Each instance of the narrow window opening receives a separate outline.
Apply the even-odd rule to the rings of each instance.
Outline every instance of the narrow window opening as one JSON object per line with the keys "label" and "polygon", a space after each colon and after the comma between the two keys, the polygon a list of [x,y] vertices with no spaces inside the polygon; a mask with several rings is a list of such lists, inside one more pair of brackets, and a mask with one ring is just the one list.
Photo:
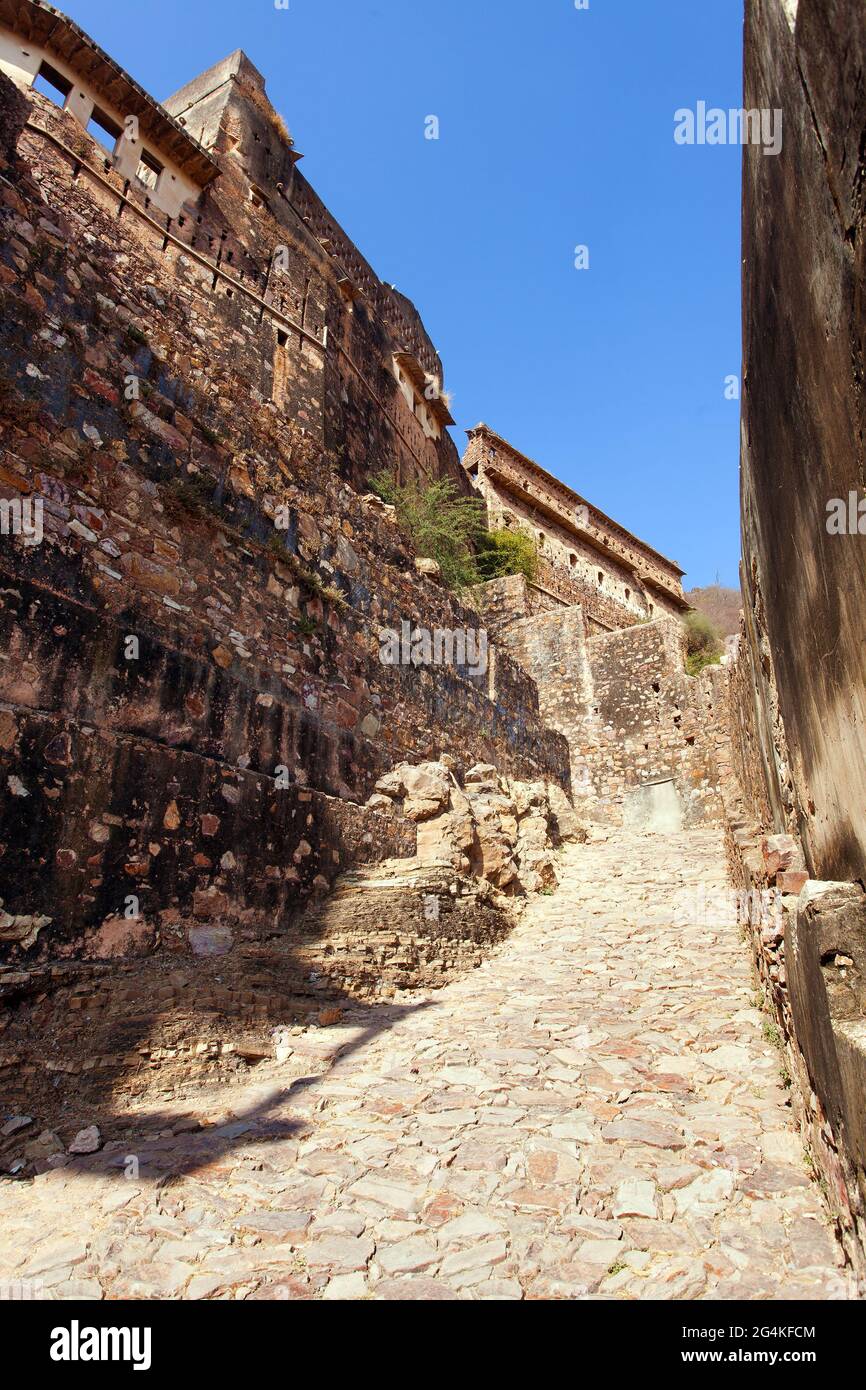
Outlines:
{"label": "narrow window opening", "polygon": [[95,107],[86,128],[88,133],[112,155],[115,153],[117,143],[122,133],[121,127],[108,115],[99,108]]}
{"label": "narrow window opening", "polygon": [[164,166],[146,149],[142,149],[136,174],[138,181],[147,187],[155,190]]}
{"label": "narrow window opening", "polygon": [[279,409],[284,409],[287,403],[289,370],[288,335],[285,331],[277,330],[277,340],[274,352],[272,392],[272,400]]}
{"label": "narrow window opening", "polygon": [[43,61],[33,82],[33,88],[62,108],[65,104],[66,100],[72,89],[72,83],[48,63]]}

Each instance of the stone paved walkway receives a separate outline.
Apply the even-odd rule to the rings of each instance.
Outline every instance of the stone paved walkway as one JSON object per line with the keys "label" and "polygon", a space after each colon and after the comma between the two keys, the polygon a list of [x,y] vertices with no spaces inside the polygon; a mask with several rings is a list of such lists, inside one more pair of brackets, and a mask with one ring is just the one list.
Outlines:
{"label": "stone paved walkway", "polygon": [[624,835],[564,852],[560,891],[537,899],[514,936],[476,972],[438,993],[348,1015],[341,1025],[293,1037],[293,1056],[257,1067],[244,1088],[196,1094],[185,1119],[154,1113],[142,1142],[111,1147],[26,1183],[0,1185],[0,1279],[38,1279],[58,1297],[445,1298],[843,1298],[856,1296],[828,1227],[786,1104],[778,1053],[766,1038],[754,1003],[746,950],[734,925],[722,930],[671,926],[673,895],[695,884],[724,885],[722,849],[716,833],[693,833],[666,840]]}

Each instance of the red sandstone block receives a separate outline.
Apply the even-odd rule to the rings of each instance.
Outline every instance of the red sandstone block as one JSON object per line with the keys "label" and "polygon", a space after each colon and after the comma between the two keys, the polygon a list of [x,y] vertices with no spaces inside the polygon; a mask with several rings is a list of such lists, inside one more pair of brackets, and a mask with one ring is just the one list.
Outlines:
{"label": "red sandstone block", "polygon": [[223,916],[228,910],[228,899],[226,894],[218,892],[210,892],[203,890],[195,890],[193,902],[193,913],[198,918],[209,918]]}
{"label": "red sandstone block", "polygon": [[0,465],[0,484],[10,486],[20,492],[28,494],[31,490],[30,484],[17,473]]}
{"label": "red sandstone block", "polygon": [[776,875],[776,886],[782,893],[799,895],[808,880],[809,876],[805,870],[792,869],[783,871]]}
{"label": "red sandstone block", "polygon": [[27,284],[24,290],[24,298],[31,306],[42,312],[45,310],[46,306],[43,298],[33,285]]}
{"label": "red sandstone block", "polygon": [[84,371],[84,383],[94,393],[101,398],[112,404],[117,405],[120,400],[119,391],[109,382],[89,368]]}
{"label": "red sandstone block", "polygon": [[7,206],[22,214],[26,213],[26,205],[15,189],[8,185],[0,187],[0,205]]}
{"label": "red sandstone block", "polygon": [[791,835],[779,834],[766,837],[762,841],[761,848],[768,876],[772,877],[780,872],[794,868],[799,869],[803,867],[802,853],[797,842]]}

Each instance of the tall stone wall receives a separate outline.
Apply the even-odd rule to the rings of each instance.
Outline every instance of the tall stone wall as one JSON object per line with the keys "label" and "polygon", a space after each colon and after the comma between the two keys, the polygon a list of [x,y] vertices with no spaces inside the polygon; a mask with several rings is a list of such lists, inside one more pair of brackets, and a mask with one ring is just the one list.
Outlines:
{"label": "tall stone wall", "polygon": [[[182,118],[220,162],[222,173],[204,197],[197,234],[226,255],[233,247],[236,261],[267,282],[267,299],[311,335],[313,340],[287,328],[284,369],[288,375],[287,409],[303,423],[305,412],[320,430],[328,457],[356,487],[380,470],[394,471],[402,478],[448,476],[459,490],[469,491],[452,439],[439,420],[435,438],[428,434],[398,387],[393,355],[408,352],[439,389],[443,386],[443,366],[412,303],[381,281],[297,167],[298,154],[267,97],[263,77],[240,51],[201,75],[166,102],[166,109]],[[310,356],[315,360],[324,329],[328,338],[317,390],[299,394],[292,386]]]}
{"label": "tall stone wall", "polygon": [[631,614],[627,617],[613,600],[601,598],[586,585],[573,577],[555,569],[553,565],[538,557],[532,581],[527,580],[522,574],[512,575],[477,586],[471,593],[471,602],[481,612],[492,633],[498,633],[510,623],[536,613],[561,612],[566,608],[578,606],[584,614],[588,632],[595,633],[614,630],[638,622]]}
{"label": "tall stone wall", "polygon": [[541,716],[547,724],[564,734],[568,742],[571,767],[572,792],[581,800],[590,793],[590,780],[585,758],[587,720],[590,713],[593,689],[591,668],[587,648],[585,615],[579,606],[553,609],[511,622],[499,636],[499,641],[532,677],[538,687]]}
{"label": "tall stone wall", "polygon": [[[188,222],[181,245],[96,168],[93,140],[38,93],[27,105],[0,75],[6,161],[0,172],[2,339],[0,343],[0,504],[41,508],[41,537],[0,534],[0,896],[6,917],[50,917],[27,950],[80,949],[134,895],[151,925],[165,912],[188,923],[215,907],[277,923],[330,881],[348,861],[407,851],[405,832],[370,812],[366,828],[346,837],[335,819],[334,802],[361,803],[392,764],[452,753],[460,763],[491,762],[510,775],[568,781],[566,741],[539,722],[537,692],[529,676],[504,652],[475,673],[466,666],[385,666],[380,661],[379,631],[407,622],[451,630],[478,625],[476,616],[433,580],[416,574],[412,555],[387,510],[351,485],[397,456],[398,441],[341,422],[351,457],[338,459],[328,447],[331,348],[322,330],[333,308],[333,271],[298,268],[311,251],[298,240],[289,272],[309,284],[305,324],[282,403],[270,398],[281,303],[254,292],[207,219]],[[209,196],[232,223],[234,245],[267,246],[279,233],[233,202],[231,188]],[[458,467],[446,435],[421,458],[430,474]],[[385,376],[388,362],[370,338],[362,350]],[[25,119],[55,133],[56,140],[20,127]]]}
{"label": "tall stone wall", "polygon": [[534,613],[544,613],[561,607],[559,602],[543,594],[520,573],[485,582],[473,588],[471,592],[471,601],[491,636],[495,639],[510,625]]}
{"label": "tall stone wall", "polygon": [[663,828],[654,804],[667,793],[652,789],[671,785],[670,814],[686,826],[722,820],[721,778],[730,775],[728,712],[721,667],[693,678],[685,673],[682,628],[675,619],[665,618],[606,633],[593,632],[579,604],[518,617],[529,588],[521,577],[483,585],[475,594],[498,640],[530,674],[538,687],[541,718],[568,738],[572,792],[583,813],[610,823]]}
{"label": "tall stone wall", "polygon": [[[866,522],[860,535],[859,505],[864,491],[864,188],[866,184],[866,12],[860,0],[746,0],[745,106],[783,112],[783,148],[775,158],[747,145],[744,157],[743,251],[744,362],[741,461],[743,627],[728,692],[734,778],[728,790],[729,850],[734,880],[752,893],[749,929],[767,1007],[779,1026],[796,1112],[850,1257],[866,1269],[866,1151],[862,1120],[866,1090],[866,894]],[[770,912],[754,909],[755,893],[776,895]]]}
{"label": "tall stone wall", "polygon": [[720,739],[712,698],[706,692],[711,676],[691,677],[685,673],[683,631],[678,621],[663,618],[619,632],[595,635],[586,643],[594,692],[585,754],[603,803],[618,820],[620,815],[636,824],[654,816],[655,788],[673,787],[684,826],[720,821],[722,809],[715,745]]}
{"label": "tall stone wall", "polygon": [[762,689],[758,700],[770,717],[764,736],[771,736],[776,701],[791,760],[769,758],[767,795],[778,831],[791,800],[811,872],[821,878],[864,877],[866,860],[866,538],[859,534],[828,534],[828,501],[863,497],[864,481],[864,209],[866,97],[862,74],[866,60],[866,21],[861,0],[805,0],[786,8],[779,0],[749,0],[746,16],[745,105],[783,110],[783,149],[776,158],[747,146],[744,167],[744,383],[742,437],[742,502],[744,597],[751,617],[748,656]]}
{"label": "tall stone wall", "polygon": [[[334,471],[360,489],[381,469],[405,478],[448,476],[460,491],[470,490],[453,441],[440,421],[432,438],[405,400],[396,376],[394,354],[408,351],[441,389],[444,369],[412,304],[379,279],[298,170],[292,142],[267,98],[263,78],[240,52],[179,93],[172,103],[204,138],[221,171],[196,202],[172,219],[152,205],[145,187],[122,177],[73,115],[31,90],[29,119],[20,147],[38,170],[40,183],[59,205],[101,205],[112,222],[138,221],[138,237],[148,239],[166,265],[179,259],[189,290],[200,286],[211,299],[223,298],[222,315],[239,368],[243,364],[254,403],[272,403],[313,437]],[[197,319],[198,307],[193,301],[190,329],[209,334],[208,314]],[[204,79],[211,95],[199,117],[199,103],[188,106]],[[220,377],[214,369],[206,386],[214,395]]]}

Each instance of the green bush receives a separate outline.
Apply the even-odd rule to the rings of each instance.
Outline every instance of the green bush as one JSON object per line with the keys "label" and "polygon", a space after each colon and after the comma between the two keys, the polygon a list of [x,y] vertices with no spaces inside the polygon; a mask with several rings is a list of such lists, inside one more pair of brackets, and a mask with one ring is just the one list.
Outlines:
{"label": "green bush", "polygon": [[713,664],[718,664],[724,651],[724,644],[718,631],[710,619],[700,612],[694,611],[687,614],[682,621],[686,637],[686,670],[690,675],[695,676],[706,667]]}
{"label": "green bush", "polygon": [[499,529],[479,535],[478,542],[477,568],[480,580],[489,580],[521,573],[530,581],[534,579],[538,565],[537,548],[532,538],[523,532],[507,529]]}
{"label": "green bush", "polygon": [[461,496],[452,480],[442,479],[423,485],[414,480],[402,485],[390,474],[384,472],[371,479],[371,487],[386,502],[395,506],[398,522],[409,538],[417,556],[434,559],[440,565],[443,580],[448,587],[458,590],[477,582],[479,577],[473,548],[483,531],[483,505],[479,501]]}
{"label": "green bush", "polygon": [[475,499],[464,497],[450,480],[438,480],[423,486],[414,480],[404,485],[398,484],[393,475],[383,472],[370,479],[372,489],[386,502],[395,506],[399,523],[408,536],[417,555],[434,559],[440,566],[444,582],[452,589],[460,590],[484,581],[521,573],[531,580],[535,577],[538,561],[536,546],[532,538],[522,532],[503,529],[488,532],[484,526],[484,504]]}

